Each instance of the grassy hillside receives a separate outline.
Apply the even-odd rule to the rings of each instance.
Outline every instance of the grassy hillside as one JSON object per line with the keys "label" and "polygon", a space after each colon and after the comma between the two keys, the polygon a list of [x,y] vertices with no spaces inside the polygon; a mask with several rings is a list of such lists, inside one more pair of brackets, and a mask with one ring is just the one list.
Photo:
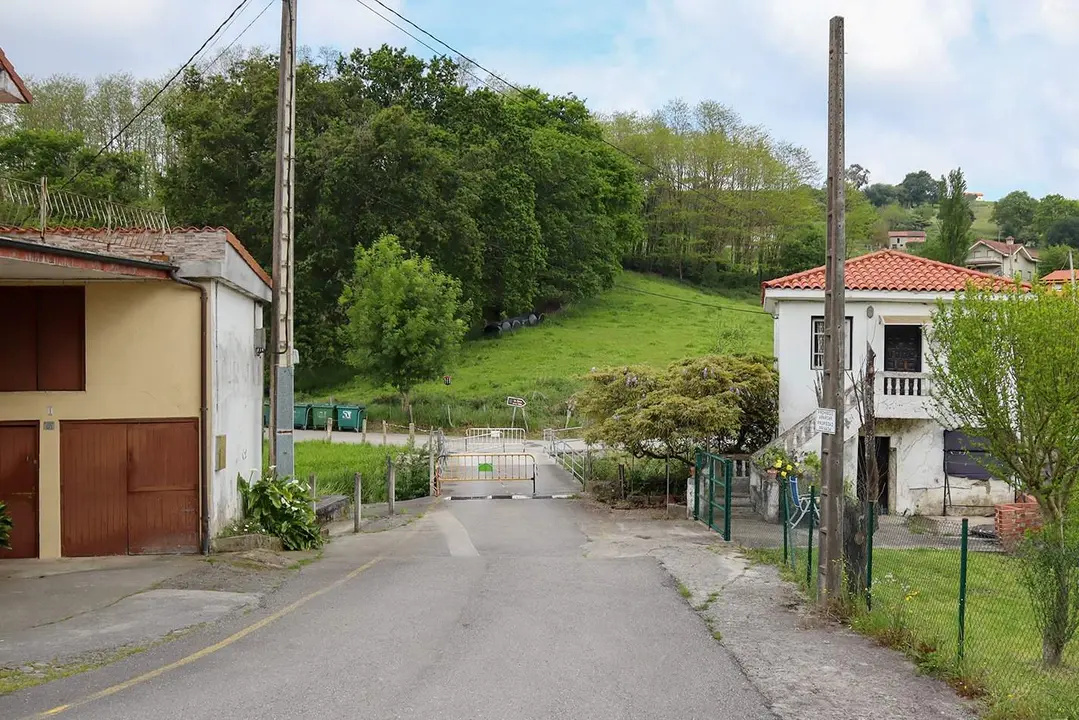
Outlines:
{"label": "grassy hillside", "polygon": [[[615,288],[596,299],[574,306],[540,324],[494,340],[477,340],[467,343],[451,373],[452,384],[428,383],[413,391],[414,421],[421,426],[508,426],[512,411],[504,405],[507,394],[524,397],[529,401],[528,414],[530,430],[565,423],[565,401],[580,385],[579,378],[593,367],[647,363],[662,365],[680,358],[714,352],[772,352],[772,321],[755,294],[727,295],[710,294],[669,281],[627,272],[617,279]],[[370,418],[404,424],[408,420],[391,390],[377,388],[359,377],[348,383],[317,394],[317,398],[366,403]]]}
{"label": "grassy hillside", "polygon": [[971,203],[971,207],[975,215],[972,230],[976,238],[993,240],[997,239],[998,231],[997,225],[991,221],[992,211],[994,206],[994,202],[984,201],[976,201]]}

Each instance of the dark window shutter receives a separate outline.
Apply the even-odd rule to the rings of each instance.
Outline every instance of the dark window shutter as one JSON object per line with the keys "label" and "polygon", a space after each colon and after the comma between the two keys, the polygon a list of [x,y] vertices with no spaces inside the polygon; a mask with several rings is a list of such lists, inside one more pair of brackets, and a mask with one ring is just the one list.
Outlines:
{"label": "dark window shutter", "polygon": [[50,391],[80,391],[85,389],[85,288],[81,286],[41,287],[38,321],[38,389]]}
{"label": "dark window shutter", "polygon": [[37,391],[37,335],[36,331],[38,295],[35,287],[0,287],[0,336],[4,339],[0,346],[0,392]]}

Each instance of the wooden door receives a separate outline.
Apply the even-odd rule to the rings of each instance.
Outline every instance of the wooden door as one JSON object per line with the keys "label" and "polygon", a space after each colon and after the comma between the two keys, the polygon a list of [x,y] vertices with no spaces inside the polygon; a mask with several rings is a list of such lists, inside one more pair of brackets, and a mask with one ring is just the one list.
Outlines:
{"label": "wooden door", "polygon": [[199,534],[199,433],[196,419],[170,422],[141,422],[128,424],[128,548],[132,554],[155,554],[197,552]]}
{"label": "wooden door", "polygon": [[9,549],[0,548],[0,558],[34,558],[38,556],[39,529],[38,524],[38,427],[36,423],[20,425],[0,425],[0,499],[6,506],[12,520],[12,531]]}
{"label": "wooden door", "polygon": [[123,423],[97,422],[60,422],[61,550],[64,557],[126,554],[128,549],[127,490],[127,425]]}

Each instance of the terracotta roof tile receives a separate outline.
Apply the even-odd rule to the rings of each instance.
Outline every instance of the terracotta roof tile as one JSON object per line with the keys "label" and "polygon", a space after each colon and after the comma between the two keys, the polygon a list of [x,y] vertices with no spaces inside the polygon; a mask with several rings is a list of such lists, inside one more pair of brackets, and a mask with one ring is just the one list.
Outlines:
{"label": "terracotta roof tile", "polygon": [[[893,250],[883,250],[847,260],[845,264],[845,286],[847,290],[874,290],[920,292],[956,292],[964,290],[968,282],[998,288],[1011,285],[1011,281],[1002,277],[967,269]],[[762,290],[785,289],[825,290],[825,269],[824,266],[762,283]]]}
{"label": "terracotta roof tile", "polygon": [[995,250],[1005,256],[1009,256],[1013,255],[1021,250],[1025,249],[1023,244],[1019,243],[1010,243],[992,240],[980,239],[973,244],[975,245],[982,244]]}
{"label": "terracotta roof tile", "polygon": [[[1070,283],[1072,276],[1072,272],[1066,269],[1052,271],[1041,278],[1041,282],[1046,283]],[[1079,270],[1077,270],[1077,277],[1079,277]]]}

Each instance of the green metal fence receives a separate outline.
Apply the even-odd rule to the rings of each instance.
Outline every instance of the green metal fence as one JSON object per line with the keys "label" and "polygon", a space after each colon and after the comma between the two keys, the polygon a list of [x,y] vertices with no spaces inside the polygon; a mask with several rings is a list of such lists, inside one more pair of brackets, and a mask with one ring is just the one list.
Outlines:
{"label": "green metal fence", "polygon": [[733,468],[733,461],[705,451],[697,451],[696,456],[694,479],[694,518],[703,522],[721,534],[724,540],[731,541],[731,503]]}

